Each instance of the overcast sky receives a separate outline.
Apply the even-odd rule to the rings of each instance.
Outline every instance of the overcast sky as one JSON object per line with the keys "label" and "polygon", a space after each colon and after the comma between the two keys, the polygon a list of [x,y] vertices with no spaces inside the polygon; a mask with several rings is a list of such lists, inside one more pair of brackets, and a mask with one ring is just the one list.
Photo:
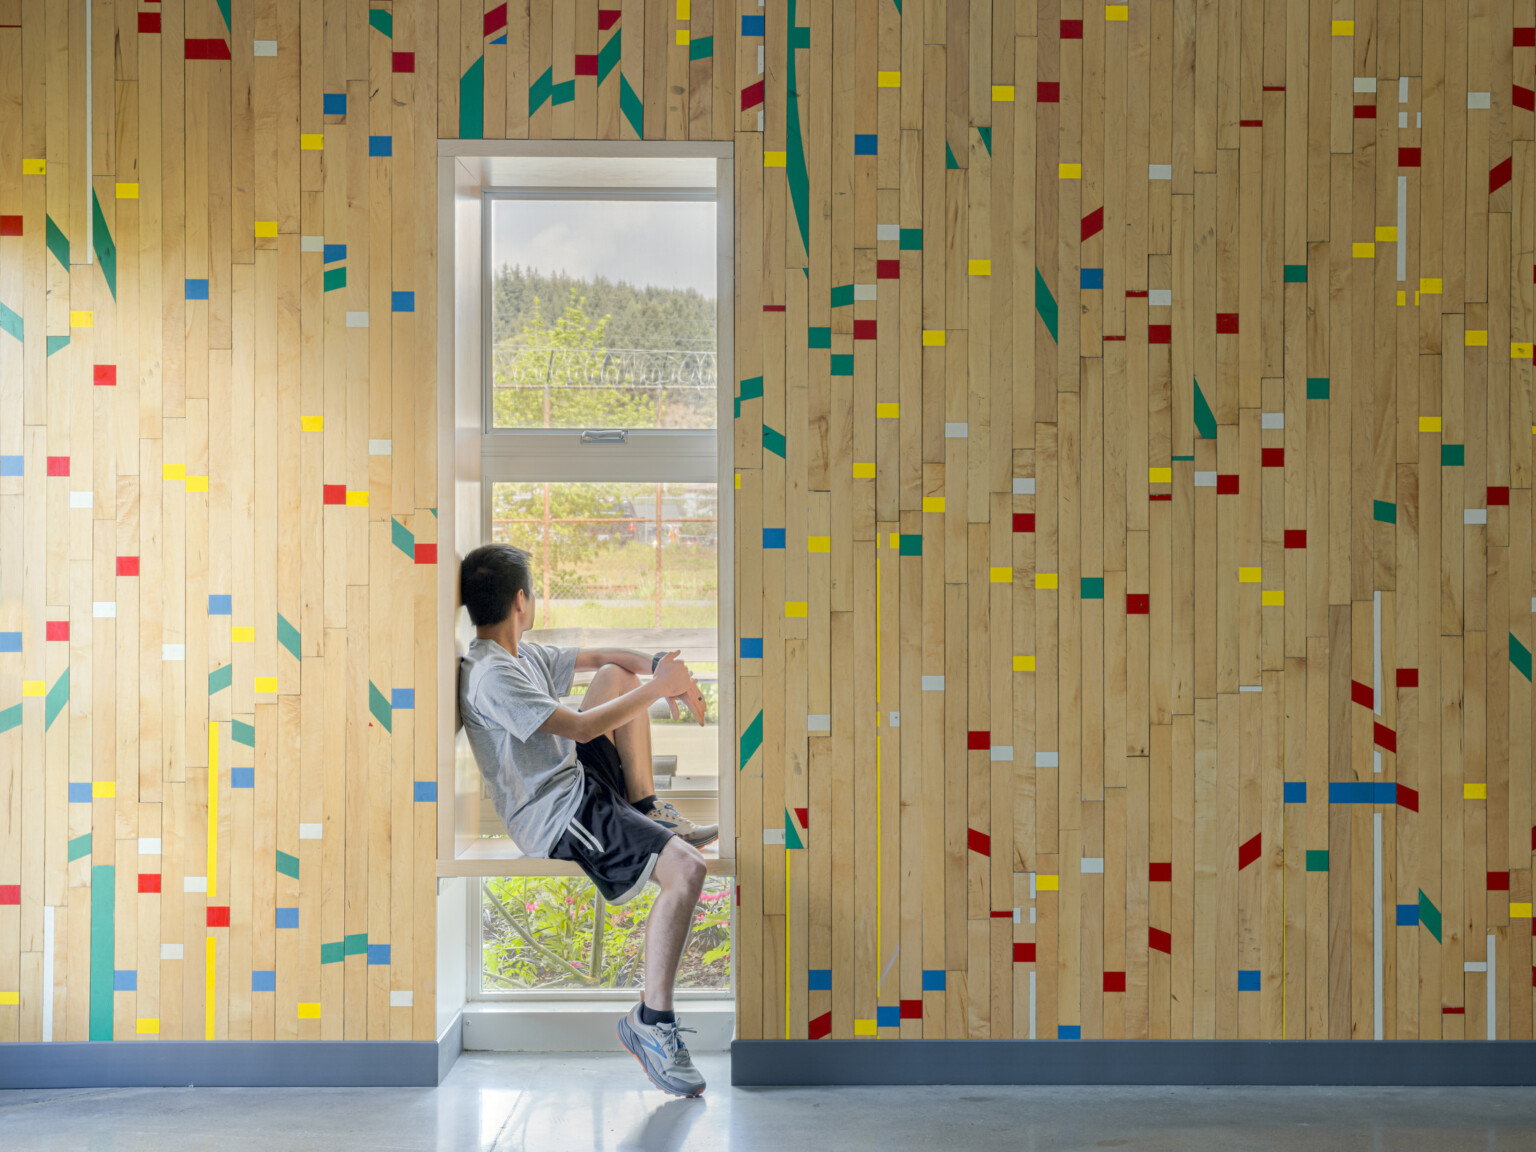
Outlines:
{"label": "overcast sky", "polygon": [[716,295],[714,203],[704,202],[588,201],[506,200],[495,203],[492,263],[497,269],[504,264],[521,264],[545,273],[566,273],[586,280],[601,275],[639,287],[694,288],[711,299]]}

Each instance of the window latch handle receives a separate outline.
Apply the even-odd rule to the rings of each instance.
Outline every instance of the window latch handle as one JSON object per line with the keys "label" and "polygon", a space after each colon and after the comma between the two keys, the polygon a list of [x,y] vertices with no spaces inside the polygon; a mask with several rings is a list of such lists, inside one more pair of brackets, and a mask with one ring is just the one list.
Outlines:
{"label": "window latch handle", "polygon": [[609,429],[603,430],[587,429],[582,431],[580,438],[580,443],[617,443],[621,444],[627,442],[627,429]]}

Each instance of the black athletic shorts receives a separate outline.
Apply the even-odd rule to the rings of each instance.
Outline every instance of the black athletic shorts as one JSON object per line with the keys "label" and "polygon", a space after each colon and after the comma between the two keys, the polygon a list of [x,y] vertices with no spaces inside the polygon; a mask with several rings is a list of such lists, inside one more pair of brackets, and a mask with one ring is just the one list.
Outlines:
{"label": "black athletic shorts", "polygon": [[576,744],[578,762],[584,767],[584,796],[571,821],[551,849],[550,858],[576,861],[608,903],[620,905],[639,893],[648,881],[667,839],[677,834],[641,813],[628,799],[619,753],[609,737],[601,734],[589,742]]}

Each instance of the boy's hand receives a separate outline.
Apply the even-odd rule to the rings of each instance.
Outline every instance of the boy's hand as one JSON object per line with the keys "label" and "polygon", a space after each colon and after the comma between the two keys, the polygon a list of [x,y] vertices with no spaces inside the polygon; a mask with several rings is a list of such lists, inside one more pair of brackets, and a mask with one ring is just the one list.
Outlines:
{"label": "boy's hand", "polygon": [[674,721],[681,718],[677,703],[678,698],[683,698],[702,727],[705,723],[705,704],[702,693],[686,665],[680,658],[680,650],[675,650],[664,655],[656,668],[653,679],[668,700]]}

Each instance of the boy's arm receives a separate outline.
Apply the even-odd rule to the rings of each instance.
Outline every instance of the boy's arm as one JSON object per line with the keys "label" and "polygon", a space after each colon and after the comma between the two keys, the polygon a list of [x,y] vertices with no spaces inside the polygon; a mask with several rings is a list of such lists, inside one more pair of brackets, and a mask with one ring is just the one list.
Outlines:
{"label": "boy's arm", "polygon": [[664,660],[653,678],[632,688],[629,692],[581,712],[558,703],[538,730],[584,743],[644,713],[654,701],[680,694],[693,682],[684,664],[675,660]]}
{"label": "boy's arm", "polygon": [[582,648],[577,650],[575,671],[594,671],[607,664],[614,664],[638,675],[650,675],[652,671],[652,656],[630,650],[611,648]]}

